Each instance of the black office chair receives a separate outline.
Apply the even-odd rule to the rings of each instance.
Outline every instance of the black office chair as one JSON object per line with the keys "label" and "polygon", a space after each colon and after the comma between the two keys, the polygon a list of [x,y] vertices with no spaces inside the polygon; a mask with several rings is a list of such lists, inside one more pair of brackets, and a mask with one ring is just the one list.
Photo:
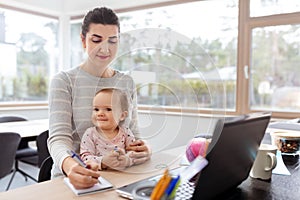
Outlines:
{"label": "black office chair", "polygon": [[19,134],[11,132],[1,132],[0,135],[0,145],[1,149],[0,154],[0,161],[1,159],[0,166],[0,179],[8,175],[13,172],[13,173],[7,186],[6,191],[8,190],[11,184],[16,172],[13,168],[13,166],[17,149],[19,144],[21,140],[21,138]]}
{"label": "black office chair", "polygon": [[27,119],[25,117],[17,115],[0,115],[0,123],[11,122],[23,121],[27,121]]}
{"label": "black office chair", "polygon": [[40,169],[38,177],[38,182],[42,182],[45,181],[50,180],[51,176],[51,171],[53,163],[52,157],[50,155],[48,148],[47,142],[49,135],[49,131],[47,130],[39,135],[37,138],[37,145],[39,158],[38,163],[38,167],[39,165]]}
{"label": "black office chair", "polygon": [[38,167],[40,168],[44,160],[50,156],[50,154],[48,148],[47,142],[49,135],[49,131],[47,130],[37,136],[36,141],[38,153]]}
{"label": "black office chair", "polygon": [[[19,160],[26,163],[36,166],[40,168],[41,168],[42,164],[50,155],[48,148],[47,142],[49,135],[49,131],[47,130],[37,136],[36,141],[37,150],[38,156],[31,160],[30,159],[24,160],[24,158],[20,158]],[[39,178],[37,179],[27,174],[25,175],[37,182],[39,182]],[[24,175],[24,171],[23,171],[17,170]]]}
{"label": "black office chair", "polygon": [[[16,172],[20,172],[25,178],[26,182],[28,177],[36,182],[37,182],[36,178],[33,177],[24,171],[19,168],[19,163],[20,161],[31,165],[38,166],[38,150],[29,146],[29,142],[35,140],[35,138],[22,138],[18,147],[15,158],[15,170]],[[0,123],[9,122],[26,121],[28,120],[24,117],[19,115],[1,115],[0,118]]]}
{"label": "black office chair", "polygon": [[42,163],[40,169],[38,177],[38,181],[39,183],[42,182],[46,181],[51,179],[51,172],[53,164],[53,160],[51,156],[48,156]]}

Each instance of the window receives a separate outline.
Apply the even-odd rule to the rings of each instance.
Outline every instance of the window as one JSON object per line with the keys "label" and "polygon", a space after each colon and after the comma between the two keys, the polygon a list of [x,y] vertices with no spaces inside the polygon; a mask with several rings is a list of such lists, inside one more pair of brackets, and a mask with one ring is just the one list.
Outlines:
{"label": "window", "polygon": [[82,63],[85,58],[85,53],[83,48],[82,47],[82,43],[80,38],[81,28],[81,21],[76,20],[72,20],[70,28],[71,28],[71,42],[72,46],[71,51],[71,63],[70,63],[72,67],[78,66],[81,62]]}
{"label": "window", "polygon": [[[237,54],[238,16],[238,0],[215,0],[213,1],[202,1],[147,9],[136,11],[126,12],[118,14],[121,22],[121,34],[119,54],[113,65],[116,69],[130,73],[134,79],[137,85],[138,101],[139,106],[148,107],[162,107],[176,110],[181,109],[193,111],[202,109],[211,110],[216,109],[223,110],[228,109],[235,110]],[[75,31],[75,38],[72,44],[80,42],[78,29],[79,25],[74,23],[71,29]],[[84,56],[79,56],[75,52],[72,56],[72,62],[77,63],[76,58]],[[207,10],[214,10],[214,12],[207,12]]]}
{"label": "window", "polygon": [[[116,66],[123,70],[129,70],[137,85],[138,97],[138,104],[146,106],[161,106],[178,109],[190,109],[194,110],[201,109],[235,109],[236,81],[237,30],[238,18],[238,2],[233,0],[203,1],[156,8],[139,11],[123,13],[120,14],[122,30],[120,56],[116,62]],[[214,12],[205,12],[208,10],[214,10]]]}
{"label": "window", "polygon": [[32,104],[47,103],[48,93],[48,85],[50,76],[58,70],[58,40],[57,36],[58,32],[58,23],[57,19],[6,9],[0,8],[0,51],[1,55],[0,66],[0,106],[5,106],[15,104]]}
{"label": "window", "polygon": [[248,24],[250,37],[245,40],[249,40],[250,48],[248,53],[249,59],[250,73],[248,93],[249,93],[249,111],[255,111],[259,110],[261,111],[268,110],[273,112],[273,116],[280,116],[297,117],[300,110],[300,83],[299,78],[300,72],[299,68],[300,56],[300,5],[299,1],[283,0],[250,0],[250,13],[251,17]]}
{"label": "window", "polygon": [[[201,1],[175,1],[179,4],[157,7],[145,6],[139,10],[125,9],[118,13],[121,21],[121,47],[117,58],[113,64],[116,69],[130,73],[136,81],[139,107],[140,109],[161,108],[171,111],[179,111],[209,113],[214,110],[223,110],[230,114],[240,114],[259,111],[272,111],[274,117],[296,117],[300,110],[299,71],[297,63],[299,63],[300,7],[299,1],[289,0],[205,0]],[[28,80],[20,75],[20,70],[31,68],[12,63],[10,58],[5,65],[1,63],[1,101],[11,101],[17,99],[21,101],[32,99],[38,100],[37,96],[32,94],[28,95]],[[80,22],[72,20],[71,29],[71,40],[72,48],[71,63],[73,67],[81,63],[85,57],[79,36],[82,16],[71,16],[71,19],[81,19]],[[10,41],[2,39],[0,44],[5,46],[6,57],[15,57],[18,62],[18,54],[10,53],[15,51],[20,52],[21,48],[17,44],[17,39]],[[19,74],[19,82],[23,83],[22,92],[17,92],[13,78],[3,78],[2,69],[4,65],[18,66],[7,71],[5,77],[9,77],[13,74]],[[57,56],[50,52],[57,52],[57,41],[52,50],[47,51],[53,60],[49,61],[49,69],[57,70]],[[57,24],[55,19],[41,18],[47,20]],[[13,94],[23,94],[22,98],[11,95]],[[50,41],[51,36],[43,39]],[[14,32],[6,35],[14,36]],[[0,33],[0,37],[3,38],[3,33]],[[157,6],[161,4],[153,4]]]}
{"label": "window", "polygon": [[264,16],[277,14],[290,13],[295,12],[299,12],[300,8],[300,2],[296,0],[251,0],[250,3],[250,11],[251,9],[250,16],[253,17]]}
{"label": "window", "polygon": [[251,109],[258,109],[278,111],[296,112],[300,112],[300,70],[299,66],[300,60],[300,25],[283,25],[279,26],[272,26],[252,29],[252,54],[251,63],[252,77],[251,81],[253,88],[251,102]]}

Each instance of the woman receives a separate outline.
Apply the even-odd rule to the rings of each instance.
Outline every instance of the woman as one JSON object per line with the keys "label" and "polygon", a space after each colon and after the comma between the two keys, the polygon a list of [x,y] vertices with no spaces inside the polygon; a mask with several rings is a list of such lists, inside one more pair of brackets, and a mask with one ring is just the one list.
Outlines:
{"label": "woman", "polygon": [[[113,69],[109,65],[116,55],[118,50],[120,29],[119,20],[115,13],[109,8],[102,7],[93,9],[87,13],[83,20],[81,36],[82,44],[88,55],[88,59],[79,66],[68,71],[58,73],[52,80],[50,88],[49,101],[49,115],[50,123],[48,144],[50,153],[54,161],[54,166],[52,170],[52,178],[66,174],[76,189],[89,187],[97,183],[97,178],[101,175],[97,171],[97,165],[89,164],[87,169],[80,166],[68,155],[67,150],[74,150],[79,153],[80,141],[86,129],[92,126],[90,118],[92,111],[92,100],[96,92],[102,88],[116,88],[128,91],[131,106],[127,123],[137,139],[139,135],[137,124],[137,106],[135,89],[135,85],[131,77]],[[141,140],[136,140],[127,151],[134,151],[131,155],[133,160],[133,164],[139,164],[144,162],[150,158],[150,148]]]}

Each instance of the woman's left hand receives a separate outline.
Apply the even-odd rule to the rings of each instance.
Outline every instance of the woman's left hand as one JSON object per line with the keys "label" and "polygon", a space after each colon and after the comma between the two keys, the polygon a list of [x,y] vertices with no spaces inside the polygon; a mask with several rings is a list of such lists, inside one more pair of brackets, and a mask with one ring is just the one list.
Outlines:
{"label": "woman's left hand", "polygon": [[129,145],[130,146],[126,148],[126,151],[134,151],[130,153],[130,157],[133,159],[133,163],[134,165],[141,164],[145,162],[150,159],[151,155],[151,150],[149,146],[150,145],[147,145],[145,141],[141,140],[137,140],[135,141]]}

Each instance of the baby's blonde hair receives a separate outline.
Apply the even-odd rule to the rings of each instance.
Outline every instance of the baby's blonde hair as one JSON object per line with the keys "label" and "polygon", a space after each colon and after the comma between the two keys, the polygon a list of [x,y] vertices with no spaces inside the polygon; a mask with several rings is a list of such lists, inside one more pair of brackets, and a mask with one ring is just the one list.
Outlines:
{"label": "baby's blonde hair", "polygon": [[109,92],[113,94],[113,97],[115,97],[119,98],[120,103],[121,107],[121,110],[124,111],[128,111],[129,107],[129,104],[126,92],[122,90],[115,88],[104,88],[96,92],[95,96],[98,96],[96,95],[102,92]]}

